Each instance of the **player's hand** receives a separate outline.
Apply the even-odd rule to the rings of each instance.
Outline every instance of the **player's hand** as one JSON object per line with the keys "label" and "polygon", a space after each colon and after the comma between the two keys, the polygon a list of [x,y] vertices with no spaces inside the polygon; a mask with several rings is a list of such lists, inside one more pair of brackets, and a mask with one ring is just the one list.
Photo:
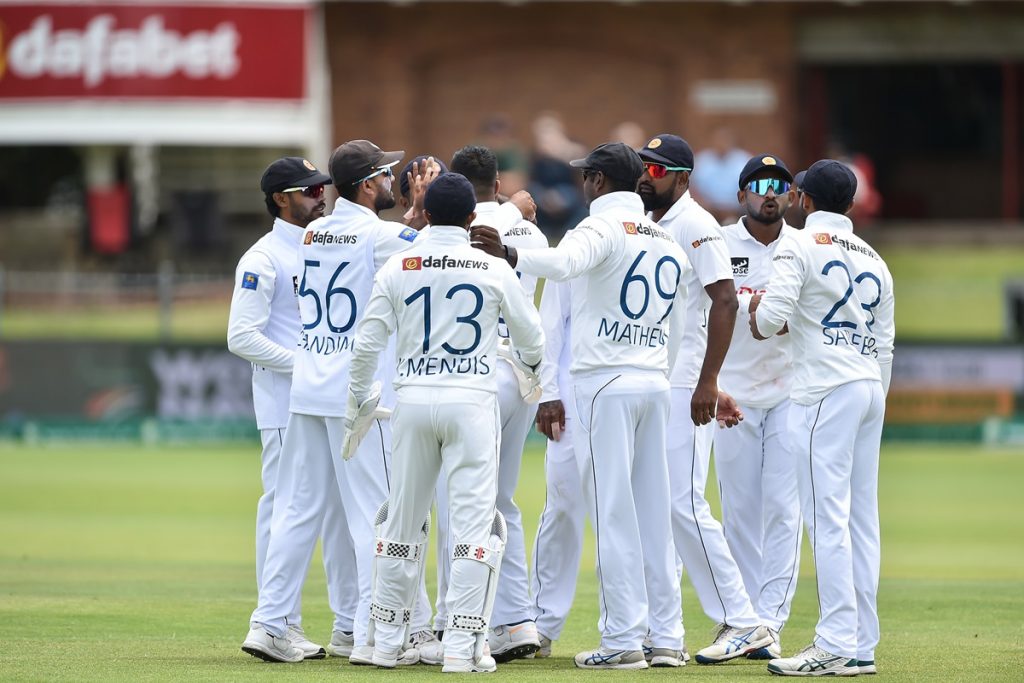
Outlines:
{"label": "player's hand", "polygon": [[505,259],[505,250],[499,234],[495,228],[489,226],[480,225],[471,227],[470,236],[470,240],[471,246],[481,250],[490,255],[501,259]]}
{"label": "player's hand", "polygon": [[530,193],[525,190],[520,190],[510,197],[508,201],[518,208],[525,220],[536,223],[536,204]]}
{"label": "player's hand", "polygon": [[565,413],[563,403],[559,400],[541,402],[538,406],[536,418],[536,425],[539,432],[543,434],[549,439],[554,441],[558,441],[565,428]]}
{"label": "player's hand", "polygon": [[776,333],[776,336],[782,336],[789,333],[788,320],[783,326],[783,327],[780,331]]}
{"label": "player's hand", "polygon": [[718,400],[719,394],[717,383],[699,383],[694,391],[691,401],[691,418],[694,424],[698,426],[710,423],[715,418],[716,412],[716,405]]}
{"label": "player's hand", "polygon": [[753,314],[757,309],[762,298],[762,295],[759,293],[755,293],[751,298],[748,307],[748,313]]}
{"label": "player's hand", "polygon": [[720,391],[717,406],[717,410],[716,419],[720,428],[730,428],[738,424],[745,418],[734,398],[725,392]]}
{"label": "player's hand", "polygon": [[422,214],[425,195],[427,188],[440,173],[440,166],[431,156],[421,163],[414,162],[411,171],[407,174],[410,190],[412,208],[418,216]]}
{"label": "player's hand", "polygon": [[756,312],[751,312],[749,315],[749,326],[752,336],[757,340],[765,340],[768,338],[761,334],[757,326],[756,316]]}

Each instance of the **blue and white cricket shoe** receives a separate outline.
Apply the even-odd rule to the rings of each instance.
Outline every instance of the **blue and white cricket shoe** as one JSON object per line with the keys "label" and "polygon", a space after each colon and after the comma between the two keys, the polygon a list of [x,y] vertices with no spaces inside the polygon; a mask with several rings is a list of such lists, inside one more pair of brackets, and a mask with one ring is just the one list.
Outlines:
{"label": "blue and white cricket shoe", "polygon": [[717,634],[712,644],[698,651],[695,657],[698,664],[714,664],[723,662],[746,655],[770,644],[774,640],[768,628],[763,626],[736,628],[723,624],[718,627]]}
{"label": "blue and white cricket shoe", "polygon": [[811,645],[792,657],[772,660],[767,666],[769,673],[774,675],[795,676],[857,676],[860,672],[857,659],[836,655],[826,651],[815,645]]}
{"label": "blue and white cricket shoe", "polygon": [[589,669],[647,669],[648,665],[642,650],[626,650],[606,651],[602,649],[578,653],[574,658],[575,664],[578,668]]}

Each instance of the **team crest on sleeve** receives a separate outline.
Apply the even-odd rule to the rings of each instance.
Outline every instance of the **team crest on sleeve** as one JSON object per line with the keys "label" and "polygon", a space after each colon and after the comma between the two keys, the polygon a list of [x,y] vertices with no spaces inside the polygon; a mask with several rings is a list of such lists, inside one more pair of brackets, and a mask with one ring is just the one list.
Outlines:
{"label": "team crest on sleeve", "polygon": [[258,285],[259,274],[247,271],[242,275],[241,288],[245,289],[256,290]]}
{"label": "team crest on sleeve", "polygon": [[625,230],[626,234],[633,235],[637,235],[637,228],[636,223],[632,222],[622,222],[623,226]]}
{"label": "team crest on sleeve", "polygon": [[415,270],[417,271],[422,269],[422,257],[411,257],[403,259],[403,271],[411,271]]}
{"label": "team crest on sleeve", "polygon": [[413,242],[416,238],[418,234],[417,231],[411,228],[405,228],[399,233],[398,237],[409,242]]}
{"label": "team crest on sleeve", "polygon": [[814,233],[813,236],[815,243],[819,245],[830,245],[833,243],[830,234],[826,233]]}

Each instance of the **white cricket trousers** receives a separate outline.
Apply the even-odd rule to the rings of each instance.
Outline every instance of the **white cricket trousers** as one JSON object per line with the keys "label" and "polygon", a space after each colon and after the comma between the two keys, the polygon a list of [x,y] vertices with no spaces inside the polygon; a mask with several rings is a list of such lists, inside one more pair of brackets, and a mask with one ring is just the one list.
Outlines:
{"label": "white cricket trousers", "polygon": [[[514,499],[515,490],[518,483],[525,443],[536,414],[537,406],[525,403],[522,399],[517,381],[509,363],[501,359],[497,365],[500,446],[497,479],[497,508],[505,518],[508,534],[492,616],[492,626],[514,624],[532,619],[533,611],[530,598],[522,515]],[[443,630],[447,615],[444,602],[448,586],[452,546],[448,538],[448,501],[445,482],[439,480],[436,492],[438,515],[438,574],[437,615],[434,622],[436,630]]]}
{"label": "white cricket trousers", "polygon": [[562,402],[566,413],[565,426],[558,441],[548,440],[545,460],[546,496],[533,547],[531,583],[534,619],[539,632],[552,640],[558,640],[564,627],[575,596],[584,532],[585,510],[580,472],[573,446],[578,430],[574,401],[566,400]]}
{"label": "white cricket trousers", "polygon": [[575,451],[580,467],[584,497],[596,535],[601,644],[605,650],[640,650],[648,631],[654,647],[682,649],[680,589],[675,570],[675,553],[671,540],[668,473],[665,459],[666,431],[669,409],[669,384],[662,374],[638,372],[634,374],[602,374],[573,379],[576,410],[580,418]]}
{"label": "white cricket trousers", "polygon": [[[391,420],[394,432],[394,443],[389,513],[380,535],[382,539],[403,543],[419,543],[421,527],[430,509],[436,483],[443,463],[447,481],[450,546],[462,543],[479,546],[490,546],[490,533],[494,519],[498,454],[498,401],[493,393],[477,390],[406,387],[401,390]],[[479,615],[490,621],[485,609],[485,595],[490,568],[471,559],[452,563],[446,601],[447,614]],[[403,607],[412,604],[419,572],[417,562],[380,556],[378,561],[375,601],[381,605]],[[472,658],[475,636],[466,631],[448,630],[444,638],[445,657]],[[378,623],[375,628],[375,643],[378,648],[393,650],[401,647],[404,629],[398,624]]]}
{"label": "white cricket trousers", "polygon": [[[333,630],[351,632],[358,603],[354,550],[341,507],[340,496],[327,495],[321,531],[322,555],[327,584],[328,601],[334,616]],[[281,452],[283,444],[285,428],[261,429],[262,453],[262,475],[263,493],[257,504],[256,543],[256,561],[257,591],[262,584],[263,573],[269,540]],[[301,625],[301,589],[293,608],[287,617],[287,623]]]}
{"label": "white cricket trousers", "polygon": [[859,380],[839,386],[816,404],[791,406],[789,421],[791,448],[797,461],[802,511],[814,555],[820,616],[816,629],[815,643],[832,654],[871,661],[879,639],[879,624],[876,604],[880,566],[880,539],[877,493],[879,454],[885,407],[885,399],[880,380]]}
{"label": "white cricket trousers", "polygon": [[672,530],[676,551],[696,592],[704,612],[713,621],[735,627],[753,627],[760,623],[745,589],[740,572],[732,556],[720,524],[713,517],[705,493],[715,422],[697,427],[692,423],[690,405],[693,389],[672,388],[667,455],[671,488]]}
{"label": "white cricket trousers", "polygon": [[741,407],[746,419],[732,428],[714,430],[714,455],[722,508],[722,523],[729,548],[741,574],[745,588],[762,623],[780,632],[788,618],[799,571],[801,533],[796,461],[788,449],[788,416],[790,401],[786,399],[772,408]]}
{"label": "white cricket trousers", "polygon": [[[328,496],[340,495],[343,523],[351,538],[357,576],[358,602],[353,628],[356,647],[365,645],[372,588],[372,568],[375,513],[387,497],[390,462],[390,424],[386,421],[375,421],[352,460],[345,462],[340,456],[344,430],[343,418],[291,413],[283,444],[271,530],[258,605],[251,618],[252,624],[260,624],[274,635],[283,636],[287,626],[287,617],[301,589],[321,526]],[[419,609],[428,610],[430,605],[422,604]]]}

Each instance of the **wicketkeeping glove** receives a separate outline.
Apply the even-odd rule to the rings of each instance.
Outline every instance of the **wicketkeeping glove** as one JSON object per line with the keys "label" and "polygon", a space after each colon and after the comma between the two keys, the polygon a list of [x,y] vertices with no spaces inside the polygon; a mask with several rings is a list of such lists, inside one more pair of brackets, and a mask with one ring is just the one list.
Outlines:
{"label": "wicketkeeping glove", "polygon": [[358,402],[350,389],[348,396],[346,415],[344,419],[346,430],[343,441],[341,454],[344,460],[352,459],[356,451],[375,419],[379,419],[377,411],[383,412],[387,409],[377,409],[381,396],[381,385],[378,381],[372,385],[368,396],[363,402]]}
{"label": "wicketkeeping glove", "polygon": [[512,349],[511,345],[506,339],[499,340],[497,353],[499,357],[510,363],[518,383],[521,396],[526,403],[533,404],[538,402],[542,394],[542,388],[539,376],[536,369],[528,365],[522,360],[517,352]]}

